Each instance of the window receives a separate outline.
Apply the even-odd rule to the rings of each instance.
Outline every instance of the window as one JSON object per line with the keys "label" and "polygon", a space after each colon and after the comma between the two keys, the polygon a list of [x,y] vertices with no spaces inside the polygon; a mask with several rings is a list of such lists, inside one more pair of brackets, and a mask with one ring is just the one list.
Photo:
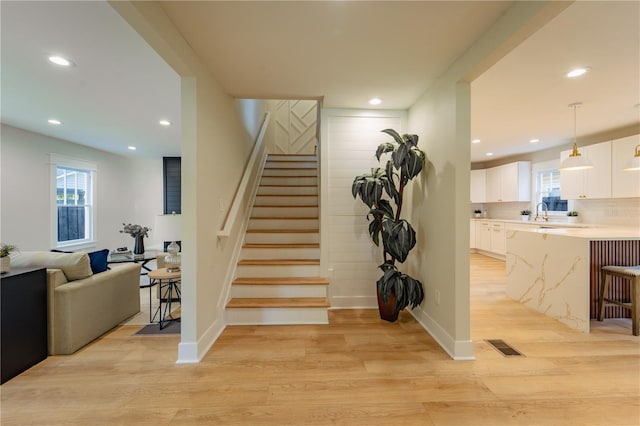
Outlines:
{"label": "window", "polygon": [[562,200],[560,194],[560,173],[558,169],[549,169],[545,170],[538,170],[536,173],[536,206],[543,201],[548,207],[549,212],[564,212],[568,211],[568,205],[567,200]]}
{"label": "window", "polygon": [[95,190],[96,166],[94,164],[53,155],[51,154],[51,166],[55,184],[53,185],[52,242],[54,247],[65,247],[89,243],[94,240]]}

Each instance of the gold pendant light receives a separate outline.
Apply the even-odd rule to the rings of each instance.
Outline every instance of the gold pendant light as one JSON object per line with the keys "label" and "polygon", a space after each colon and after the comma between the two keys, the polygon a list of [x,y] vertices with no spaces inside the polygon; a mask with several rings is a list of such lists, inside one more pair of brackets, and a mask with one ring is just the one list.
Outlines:
{"label": "gold pendant light", "polygon": [[640,145],[635,146],[635,156],[627,161],[627,162],[623,170],[626,171],[640,171]]}
{"label": "gold pendant light", "polygon": [[582,105],[581,101],[568,105],[574,109],[574,138],[573,149],[569,157],[562,161],[561,166],[558,170],[565,171],[581,170],[593,168],[593,165],[590,160],[583,156],[579,151],[577,146],[576,119],[576,109]]}

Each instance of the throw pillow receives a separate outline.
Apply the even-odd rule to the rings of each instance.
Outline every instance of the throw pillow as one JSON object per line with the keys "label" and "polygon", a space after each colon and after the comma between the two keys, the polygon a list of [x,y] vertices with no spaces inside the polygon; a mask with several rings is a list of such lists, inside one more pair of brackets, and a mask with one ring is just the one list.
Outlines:
{"label": "throw pillow", "polygon": [[94,274],[106,271],[110,268],[107,267],[107,260],[109,252],[109,249],[104,249],[94,252],[88,253],[90,261],[90,266]]}

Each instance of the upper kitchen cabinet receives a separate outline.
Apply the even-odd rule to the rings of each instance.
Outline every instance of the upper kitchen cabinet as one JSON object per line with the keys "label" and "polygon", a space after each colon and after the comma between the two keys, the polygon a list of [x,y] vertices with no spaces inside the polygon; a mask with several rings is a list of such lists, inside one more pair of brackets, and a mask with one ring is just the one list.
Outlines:
{"label": "upper kitchen cabinet", "polygon": [[[593,168],[584,170],[577,170],[561,171],[561,199],[587,199],[610,198],[612,193],[611,188],[612,179],[611,174],[611,141],[600,143],[579,148],[582,155],[589,159],[593,163]],[[560,161],[562,161],[568,157],[572,151],[568,150],[561,152]]]}
{"label": "upper kitchen cabinet", "polygon": [[480,170],[471,170],[470,193],[470,201],[473,203],[484,203],[486,200],[486,172],[485,168]]}
{"label": "upper kitchen cabinet", "polygon": [[521,161],[486,169],[486,202],[502,202],[525,201],[530,201],[530,185],[531,163],[527,161]]}
{"label": "upper kitchen cabinet", "polygon": [[635,147],[640,144],[640,135],[635,135],[612,141],[612,197],[617,198],[623,198],[640,197],[640,171],[624,171],[625,164],[635,155]]}

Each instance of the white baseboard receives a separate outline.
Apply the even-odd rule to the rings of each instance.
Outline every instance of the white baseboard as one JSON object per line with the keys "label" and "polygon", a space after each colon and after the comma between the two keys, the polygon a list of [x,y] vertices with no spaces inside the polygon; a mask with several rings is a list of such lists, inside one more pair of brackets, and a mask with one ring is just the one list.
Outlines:
{"label": "white baseboard", "polygon": [[197,342],[180,342],[178,348],[178,357],[177,364],[195,363],[199,363],[213,345],[217,339],[225,329],[225,325],[222,318],[217,318],[214,322],[205,332]]}
{"label": "white baseboard", "polygon": [[473,345],[471,340],[457,341],[450,336],[444,329],[427,314],[418,308],[419,309],[409,310],[412,315],[421,325],[449,355],[452,359],[457,361],[468,360],[475,360],[473,353]]}

